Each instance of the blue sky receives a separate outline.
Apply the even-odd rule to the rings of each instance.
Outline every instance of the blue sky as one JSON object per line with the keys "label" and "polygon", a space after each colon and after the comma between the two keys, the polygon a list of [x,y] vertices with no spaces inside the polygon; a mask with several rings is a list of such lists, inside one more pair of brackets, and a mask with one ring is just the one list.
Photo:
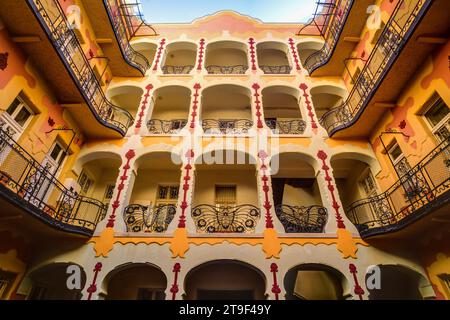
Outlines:
{"label": "blue sky", "polygon": [[243,14],[252,16],[266,22],[306,22],[311,16],[315,9],[317,0],[140,0],[142,4],[146,21],[150,23],[169,23],[190,22],[197,18],[223,10],[233,10]]}

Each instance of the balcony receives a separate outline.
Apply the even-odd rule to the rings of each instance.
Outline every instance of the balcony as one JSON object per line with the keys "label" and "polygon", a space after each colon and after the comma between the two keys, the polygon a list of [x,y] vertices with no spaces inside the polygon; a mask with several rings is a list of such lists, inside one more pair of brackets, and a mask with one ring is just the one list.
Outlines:
{"label": "balcony", "polygon": [[248,88],[235,85],[217,85],[203,89],[202,98],[202,105],[200,119],[203,129],[206,134],[216,134],[220,135],[229,134],[246,134],[253,126],[251,107],[251,93]]}
{"label": "balcony", "polygon": [[176,205],[159,205],[155,207],[136,204],[133,204],[126,207],[124,211],[124,218],[127,228],[127,232],[137,232],[160,233],[165,232],[175,216],[176,210]]}
{"label": "balcony", "polygon": [[167,87],[162,87],[156,90],[154,94],[154,105],[152,109],[152,114],[148,116],[150,118],[147,122],[147,128],[149,133],[152,134],[164,135],[177,134],[186,126],[189,113],[189,109],[191,101],[191,91],[187,88],[180,86],[165,86]]}
{"label": "balcony", "polygon": [[304,134],[306,127],[306,123],[302,118],[301,110],[299,104],[300,91],[291,87],[279,86],[271,86],[262,90],[262,97],[265,120],[267,127],[272,130],[273,134],[284,135],[300,135]]}
{"label": "balcony", "polygon": [[28,216],[36,218],[54,228],[63,231],[84,236],[91,236],[97,225],[106,215],[106,205],[95,199],[81,196],[72,190],[67,189],[47,168],[42,166],[25,150],[5,132],[0,129],[0,195],[2,199],[2,217],[11,218],[8,214],[14,213],[24,217],[21,223],[25,223],[29,226],[36,222]]}
{"label": "balcony", "polygon": [[[395,104],[396,100],[401,93],[405,85],[410,81],[417,69],[410,66],[420,66],[436,46],[431,43],[418,41],[425,35],[440,35],[445,35],[449,26],[445,7],[447,3],[441,0],[435,1],[422,1],[418,0],[408,1],[402,0],[397,5],[390,19],[382,32],[363,69],[359,75],[346,101],[340,106],[331,110],[323,115],[320,120],[323,127],[328,131],[329,135],[343,138],[367,136],[372,130],[377,121],[385,111],[380,106]],[[351,126],[353,130],[345,130]]]}
{"label": "balcony", "polygon": [[58,102],[70,112],[74,119],[83,119],[84,123],[89,125],[83,126],[87,136],[94,136],[98,138],[117,138],[123,136],[133,121],[132,117],[126,112],[115,106],[106,99],[102,90],[101,79],[97,77],[83,51],[73,30],[69,27],[69,23],[58,1],[50,0],[29,0],[20,2],[7,0],[3,2],[0,17],[8,29],[10,37],[18,41],[20,47],[26,54],[44,77],[50,88],[55,95]]}
{"label": "balcony", "polygon": [[119,77],[134,76],[143,76],[150,67],[149,57],[145,56],[136,50],[131,46],[129,41],[136,32],[130,26],[130,19],[142,20],[142,17],[134,15],[134,10],[137,4],[124,4],[119,0],[103,0],[97,1],[83,0],[83,6],[98,39],[103,39],[114,40],[102,46],[102,50],[110,60],[110,67],[114,75]]}
{"label": "balcony", "polygon": [[[385,192],[373,197],[357,201],[350,205],[347,210],[347,215],[357,228],[363,238],[367,238],[384,234],[397,232],[410,225],[422,225],[423,230],[429,229],[426,225],[434,221],[440,221],[448,217],[450,198],[450,140],[448,139],[438,146]],[[433,215],[433,220],[428,216]]]}
{"label": "balcony", "polygon": [[290,74],[292,69],[288,57],[289,48],[285,43],[271,42],[257,43],[257,55],[259,67],[265,74]]}
{"label": "balcony", "polygon": [[276,213],[278,218],[285,228],[286,233],[323,233],[328,216],[326,208],[319,206],[314,206],[304,207],[285,205],[278,205],[276,208]]}
{"label": "balcony", "polygon": [[194,68],[196,63],[197,49],[197,45],[192,43],[186,42],[178,42],[167,45],[166,50],[165,57],[164,55],[162,70],[164,74],[174,74],[178,75],[183,74],[190,74]]}
{"label": "balcony", "polygon": [[[309,56],[304,63],[304,68],[308,71],[310,75],[319,76],[341,76],[344,70],[343,60],[350,56],[358,42],[366,22],[367,8],[376,1],[370,0],[331,0],[327,1],[319,2],[315,15],[310,24],[306,25],[298,34],[306,36],[303,31],[315,26],[320,34],[324,39],[323,47]],[[300,43],[299,52],[303,50]]]}
{"label": "balcony", "polygon": [[208,74],[223,75],[238,74],[236,75],[245,74],[248,69],[247,45],[243,43],[232,41],[221,41],[217,42],[211,43],[206,47],[206,57],[205,64]]}

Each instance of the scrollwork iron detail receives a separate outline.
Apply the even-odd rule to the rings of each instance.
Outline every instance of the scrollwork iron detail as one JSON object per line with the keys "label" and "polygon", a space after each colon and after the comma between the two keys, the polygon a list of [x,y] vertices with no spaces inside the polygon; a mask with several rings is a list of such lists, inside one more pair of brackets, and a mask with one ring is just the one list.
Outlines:
{"label": "scrollwork iron detail", "polygon": [[276,208],[276,213],[280,221],[284,226],[286,233],[323,233],[328,216],[327,209],[321,206],[311,206],[307,207],[303,206],[278,205]]}
{"label": "scrollwork iron detail", "polygon": [[127,228],[127,232],[150,232],[161,233],[165,232],[172,221],[176,213],[176,205],[170,205],[146,206],[135,204],[133,204],[126,207],[124,211],[124,218]]}

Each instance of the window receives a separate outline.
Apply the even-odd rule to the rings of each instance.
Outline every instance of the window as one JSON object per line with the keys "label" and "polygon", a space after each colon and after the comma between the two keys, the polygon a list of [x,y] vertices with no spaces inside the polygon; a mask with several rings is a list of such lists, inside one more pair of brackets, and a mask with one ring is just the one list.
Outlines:
{"label": "window", "polygon": [[137,300],[165,300],[165,293],[164,289],[146,288],[140,288],[139,287],[138,292]]}
{"label": "window", "polygon": [[178,199],[179,187],[178,185],[175,185],[171,186],[159,186],[158,189],[157,199],[156,203],[157,207],[159,205],[176,204],[176,203]]}
{"label": "window", "polygon": [[57,142],[56,142],[51,150],[50,154],[50,158],[55,161],[55,163],[61,164],[64,160],[65,156],[65,153],[61,145]]}
{"label": "window", "polygon": [[234,185],[216,185],[215,188],[215,202],[217,206],[226,206],[235,205],[236,203],[236,186]]}
{"label": "window", "polygon": [[33,114],[31,110],[20,96],[18,96],[1,116],[0,121],[0,126],[12,137],[16,139],[23,131],[31,121]]}
{"label": "window", "polygon": [[439,97],[434,97],[432,100],[431,106],[428,110],[424,115],[433,133],[439,142],[444,141],[450,137],[450,109],[443,100]]}
{"label": "window", "polygon": [[370,170],[369,170],[367,174],[365,176],[360,182],[367,197],[372,197],[377,195],[377,190],[375,180]]}
{"label": "window", "polygon": [[87,173],[83,170],[78,179],[78,183],[80,186],[81,187],[80,192],[81,195],[86,195],[90,189],[90,188],[93,184],[93,179],[90,178]]}
{"label": "window", "polygon": [[115,185],[108,185],[106,188],[106,189],[104,197],[104,201],[105,203],[109,203],[113,196]]}

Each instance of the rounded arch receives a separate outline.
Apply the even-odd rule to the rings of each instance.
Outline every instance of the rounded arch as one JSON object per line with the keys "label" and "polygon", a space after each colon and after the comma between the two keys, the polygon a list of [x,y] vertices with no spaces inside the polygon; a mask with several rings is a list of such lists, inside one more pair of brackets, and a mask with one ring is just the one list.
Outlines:
{"label": "rounded arch", "polygon": [[297,48],[302,65],[305,65],[305,63],[308,57],[309,57],[316,52],[322,49],[324,45],[324,40],[322,39],[316,39],[308,38],[310,39],[299,40],[301,41],[297,44]]}
{"label": "rounded arch", "polygon": [[197,55],[197,44],[192,42],[184,41],[176,41],[178,42],[173,42],[166,45],[165,51],[163,59],[163,72],[167,74],[175,74],[173,73],[185,74],[190,73],[193,68],[195,67]]}
{"label": "rounded arch", "polygon": [[375,269],[371,268],[369,272],[366,273],[365,278],[366,283],[370,283],[374,288],[371,287],[367,288],[369,296],[369,300],[421,300],[425,298],[430,298],[426,291],[431,285],[428,279],[425,275],[411,267],[399,264],[378,264]]}
{"label": "rounded arch", "polygon": [[293,157],[306,163],[314,170],[310,174],[315,176],[320,169],[320,164],[316,158],[311,155],[307,153],[300,147],[296,145],[281,145],[278,150],[271,155],[271,161],[280,161],[280,158],[287,156],[292,158]]}
{"label": "rounded arch", "polygon": [[222,260],[214,260],[201,263],[192,268],[185,276],[184,285],[185,293],[184,297],[186,300],[217,299],[233,300],[250,299],[262,300],[266,298],[267,279],[264,273],[252,264],[240,260],[230,259],[224,259]]}
{"label": "rounded arch", "polygon": [[[201,152],[196,157],[194,162],[196,165],[200,165],[204,164],[209,165],[209,159],[215,159],[219,160],[219,163],[212,163],[215,164],[244,164],[257,165],[257,159],[246,150],[245,146],[241,145],[236,145],[236,149],[224,149],[222,143],[218,142],[217,144],[214,143],[210,144],[201,150]],[[232,161],[234,163],[228,163]]]}
{"label": "rounded arch", "polygon": [[182,162],[181,158],[179,154],[168,150],[163,150],[147,150],[137,156],[134,164],[134,168],[136,171],[140,169],[159,169],[163,168],[172,170],[173,169],[179,169]]}
{"label": "rounded arch", "polygon": [[145,40],[141,39],[143,40],[135,40],[130,42],[131,47],[136,51],[140,53],[145,56],[148,60],[150,64],[152,64],[158,48],[158,44]]}
{"label": "rounded arch", "polygon": [[[234,40],[218,40],[220,41],[211,42],[207,44],[205,54],[205,66],[210,72],[214,72],[208,68],[217,66],[220,67],[232,67],[243,66],[244,69],[248,68],[248,52],[246,43]],[[223,73],[222,69],[220,73]],[[214,71],[215,74],[217,71]],[[244,70],[240,70],[243,72]]]}
{"label": "rounded arch", "polygon": [[286,300],[295,300],[299,299],[304,300],[342,300],[347,298],[346,293],[347,290],[350,286],[347,279],[342,272],[329,265],[320,263],[305,263],[303,264],[299,264],[289,269],[284,276],[283,283],[286,294]]}
{"label": "rounded arch", "polygon": [[285,53],[287,53],[289,49],[288,45],[282,42],[278,41],[274,41],[266,40],[267,41],[258,42],[257,45],[257,49],[265,50],[268,49],[281,51]]}
{"label": "rounded arch", "polygon": [[124,85],[120,85],[109,88],[106,93],[107,98],[114,104],[130,112],[134,116],[138,110],[144,91],[141,87],[135,85],[128,84]]}
{"label": "rounded arch", "polygon": [[76,174],[80,174],[83,168],[83,166],[93,161],[98,161],[107,160],[115,162],[120,166],[122,162],[122,158],[120,154],[118,152],[110,151],[94,151],[90,152],[87,152],[82,155],[79,156],[76,161],[73,169]]}
{"label": "rounded arch", "polygon": [[167,277],[163,270],[158,266],[152,263],[125,263],[114,268],[106,275],[102,283],[102,294],[104,294],[108,300],[164,300],[167,286]]}
{"label": "rounded arch", "polygon": [[303,118],[302,111],[299,104],[300,91],[297,88],[288,86],[280,85],[272,85],[266,87],[262,89],[262,97],[264,113],[265,118],[274,119],[299,119]]}
{"label": "rounded arch", "polygon": [[369,166],[374,168],[375,169],[380,166],[376,158],[367,154],[360,152],[355,151],[349,152],[350,151],[345,151],[343,152],[337,152],[331,156],[330,161],[343,160],[343,159],[356,160],[365,163]]}
{"label": "rounded arch", "polygon": [[314,86],[310,90],[311,96],[317,115],[319,118],[324,114],[333,108],[337,107],[343,104],[344,100],[347,95],[347,90],[341,86],[330,84],[323,84]]}
{"label": "rounded arch", "polygon": [[275,73],[284,74],[289,74],[291,70],[290,66],[291,66],[288,56],[288,46],[284,43],[273,41],[268,41],[264,42],[261,42],[257,44],[256,48],[258,63],[261,70],[265,73],[271,74]]}
{"label": "rounded arch", "polygon": [[[31,280],[31,290],[28,299],[31,300],[80,300],[82,296],[82,292],[86,285],[86,273],[83,267],[77,263],[69,262],[55,262],[41,265],[34,268],[28,273],[27,278]],[[68,275],[69,270],[71,274],[76,274],[81,276],[79,289],[69,289],[67,285]]]}
{"label": "rounded arch", "polygon": [[252,93],[250,89],[244,85],[236,84],[230,81],[229,82],[223,81],[219,82],[221,83],[216,83],[210,84],[206,86],[202,89],[202,97],[204,97],[210,91],[211,91],[215,90],[220,91],[220,90],[228,87],[230,91],[231,90],[234,90],[239,93],[246,96],[250,99],[252,98]]}

